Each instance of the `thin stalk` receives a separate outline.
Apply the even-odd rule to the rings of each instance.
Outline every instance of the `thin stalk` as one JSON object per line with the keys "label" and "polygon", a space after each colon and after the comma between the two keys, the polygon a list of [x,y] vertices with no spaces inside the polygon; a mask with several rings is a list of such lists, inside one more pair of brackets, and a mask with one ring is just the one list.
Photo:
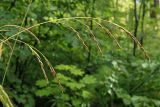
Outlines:
{"label": "thin stalk", "polygon": [[[3,86],[5,80],[9,67],[11,60],[11,59],[13,55],[13,54],[17,41],[15,41],[13,45],[13,49],[12,49],[8,60],[7,65],[5,69],[4,75],[2,80],[2,84],[1,82],[2,86]],[[22,26],[23,26],[25,19],[29,11],[32,1],[30,1],[30,4],[29,4],[26,12],[22,22],[21,25]],[[17,34],[16,39],[18,39],[19,35],[18,36]]]}
{"label": "thin stalk", "polygon": [[[139,20],[137,10],[137,5],[136,0],[134,0],[134,12],[135,22],[134,33],[135,39],[137,36],[138,28],[139,24]],[[133,49],[133,56],[136,56],[136,51],[137,45],[135,41],[134,40]]]}

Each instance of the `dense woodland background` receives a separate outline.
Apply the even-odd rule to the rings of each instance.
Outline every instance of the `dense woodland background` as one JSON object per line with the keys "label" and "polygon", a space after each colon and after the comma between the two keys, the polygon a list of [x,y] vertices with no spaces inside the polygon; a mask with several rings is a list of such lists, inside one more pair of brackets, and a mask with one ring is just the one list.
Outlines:
{"label": "dense woodland background", "polygon": [[160,13],[159,0],[0,0],[0,78],[1,84],[15,107],[160,107],[160,24]]}

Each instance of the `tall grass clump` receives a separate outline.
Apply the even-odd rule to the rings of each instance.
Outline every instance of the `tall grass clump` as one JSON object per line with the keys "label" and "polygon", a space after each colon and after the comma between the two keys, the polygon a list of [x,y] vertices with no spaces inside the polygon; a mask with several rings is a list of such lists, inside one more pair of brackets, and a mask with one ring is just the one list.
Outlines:
{"label": "tall grass clump", "polygon": [[[96,25],[100,27],[100,29],[104,30],[104,32],[109,34],[110,38],[111,36],[113,40],[114,40],[118,47],[122,48],[119,43],[115,36],[104,26],[102,25],[106,22],[111,24],[115,26],[119,29],[123,30],[133,41],[135,41],[140,48],[143,52],[146,57],[149,58],[149,57],[146,51],[140,43],[136,38],[134,35],[133,35],[127,30],[121,26],[115,23],[108,21],[105,20],[100,18],[84,17],[72,17],[68,18],[61,18],[59,19],[49,18],[49,20],[45,22],[39,23],[30,27],[25,28],[25,27],[20,26],[16,25],[5,25],[0,27],[0,28],[4,28],[6,29],[12,27],[16,28],[18,32],[11,36],[7,38],[1,40],[0,44],[4,44],[8,42],[9,41],[14,41],[14,44],[18,42],[22,43],[31,50],[32,53],[36,56],[37,60],[38,61],[43,72],[44,77],[48,84],[48,78],[45,70],[44,65],[47,65],[50,69],[51,72],[53,76],[56,76],[56,72],[55,72],[54,68],[47,58],[43,53],[33,46],[19,39],[18,37],[21,33],[26,32],[28,33],[40,43],[40,41],[36,35],[32,32],[31,33],[31,29],[39,26],[45,24],[49,23],[56,24],[61,24],[61,25],[66,27],[72,31],[73,32],[74,32],[77,38],[85,48],[88,52],[89,51],[88,48],[86,41],[83,39],[79,31],[78,31],[73,27],[65,23],[66,22],[71,21],[75,21],[75,19],[77,23],[81,23],[83,26],[81,27],[85,27],[85,28],[88,32],[92,41],[94,42],[97,47],[97,48],[101,54],[103,54],[102,50],[100,46],[100,44],[97,40],[96,36],[95,35],[92,31],[87,24],[84,23],[80,20],[92,20],[94,21]],[[14,50],[15,45],[13,45],[7,66],[3,77],[2,85],[3,85],[6,75],[8,71],[8,67]],[[42,61],[44,60],[45,62]]]}

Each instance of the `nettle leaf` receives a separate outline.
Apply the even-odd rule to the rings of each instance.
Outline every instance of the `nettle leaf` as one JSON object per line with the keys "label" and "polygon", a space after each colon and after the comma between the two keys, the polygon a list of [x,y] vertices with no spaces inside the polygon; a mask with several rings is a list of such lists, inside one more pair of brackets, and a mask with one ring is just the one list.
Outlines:
{"label": "nettle leaf", "polygon": [[72,99],[72,103],[75,107],[79,107],[82,102],[81,101],[81,100],[73,97]]}
{"label": "nettle leaf", "polygon": [[67,87],[68,87],[72,90],[75,90],[80,89],[86,86],[84,85],[86,84],[80,83],[79,83],[73,79],[60,73],[57,73],[57,78],[59,78],[61,83],[62,84]]}
{"label": "nettle leaf", "polygon": [[47,85],[47,84],[46,80],[38,80],[37,82],[36,80],[36,85],[41,88],[48,86]]}
{"label": "nettle leaf", "polygon": [[90,75],[86,75],[82,80],[80,80],[81,83],[88,84],[93,84],[97,82],[97,80],[94,76]]}
{"label": "nettle leaf", "polygon": [[83,90],[82,93],[82,97],[86,99],[88,99],[92,97],[92,95],[89,91]]}
{"label": "nettle leaf", "polygon": [[145,96],[133,96],[131,99],[134,106],[137,107],[145,105],[143,104],[150,106],[151,106],[151,105],[155,107],[155,106],[158,107],[160,106],[160,101],[158,100],[152,99]]}
{"label": "nettle leaf", "polygon": [[52,87],[45,87],[47,88],[40,89],[35,92],[37,96],[43,97],[41,96],[47,96],[52,95],[54,91]]}
{"label": "nettle leaf", "polygon": [[82,70],[73,65],[66,65],[60,64],[62,65],[57,65],[55,68],[58,70],[65,71],[69,71],[72,75],[77,76],[82,76],[84,73]]}
{"label": "nettle leaf", "polygon": [[80,83],[74,82],[69,82],[64,85],[68,86],[70,89],[75,90],[80,89],[84,87],[85,87],[85,85]]}
{"label": "nettle leaf", "polygon": [[117,97],[122,99],[124,103],[124,104],[129,105],[131,104],[131,97],[124,89],[120,88],[116,88],[115,90]]}
{"label": "nettle leaf", "polygon": [[67,81],[65,82],[69,81],[73,81],[72,80],[71,78],[64,75],[60,73],[57,73],[57,77],[62,81]]}

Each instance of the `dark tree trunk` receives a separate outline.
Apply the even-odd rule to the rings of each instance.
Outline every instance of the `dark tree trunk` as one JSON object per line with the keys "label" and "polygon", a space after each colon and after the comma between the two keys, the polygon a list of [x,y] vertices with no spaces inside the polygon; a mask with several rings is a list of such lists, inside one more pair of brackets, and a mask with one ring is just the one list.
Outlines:
{"label": "dark tree trunk", "polygon": [[[90,16],[93,17],[94,17],[94,8],[95,0],[94,0],[91,2],[92,6],[90,12]],[[88,64],[90,62],[91,58],[91,50],[92,48],[90,44],[89,45],[89,46],[88,59],[87,57]],[[93,28],[93,20],[90,20],[90,27],[89,25],[91,31]]]}
{"label": "dark tree trunk", "polygon": [[[137,5],[136,0],[134,0],[134,11],[135,23],[134,32],[134,36],[137,37],[137,33],[139,24],[139,20],[137,10]],[[134,57],[136,55],[136,51],[137,45],[135,41],[134,40],[133,53]]]}
{"label": "dark tree trunk", "polygon": [[144,33],[144,19],[145,21],[144,17],[145,19],[146,9],[145,11],[146,7],[145,0],[143,0],[142,3],[142,15],[141,28],[141,34],[140,41],[141,45],[143,45]]}
{"label": "dark tree trunk", "polygon": [[156,16],[156,10],[154,10],[158,7],[159,3],[159,0],[153,0],[153,4],[151,4],[151,9],[152,7],[150,15],[151,18],[156,18],[157,14]]}

